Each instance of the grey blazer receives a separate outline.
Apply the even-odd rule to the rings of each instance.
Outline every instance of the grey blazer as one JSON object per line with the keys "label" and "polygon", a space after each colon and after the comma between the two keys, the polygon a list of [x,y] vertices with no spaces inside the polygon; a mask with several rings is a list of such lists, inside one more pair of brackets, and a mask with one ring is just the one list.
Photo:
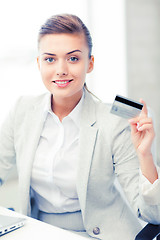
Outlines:
{"label": "grey blazer", "polygon": [[[80,151],[78,172],[77,179],[77,189],[85,228],[89,235],[98,239],[115,240],[132,240],[141,228],[137,216],[141,217],[145,220],[156,224],[160,224],[160,205],[148,205],[144,200],[139,190],[139,164],[136,153],[130,138],[130,128],[127,121],[109,113],[111,107],[106,104],[93,100],[92,96],[86,91],[85,96],[82,114],[80,133]],[[30,180],[33,161],[44,122],[43,115],[43,110],[48,94],[44,94],[36,97],[21,97],[17,102],[14,108],[9,115],[2,126],[0,133],[0,180],[4,182],[10,170],[15,163],[17,165],[19,181],[19,193],[22,213],[35,217],[37,213],[36,203],[32,197],[30,186]],[[121,196],[114,183],[116,176],[121,185],[128,200],[133,210],[128,206]]]}

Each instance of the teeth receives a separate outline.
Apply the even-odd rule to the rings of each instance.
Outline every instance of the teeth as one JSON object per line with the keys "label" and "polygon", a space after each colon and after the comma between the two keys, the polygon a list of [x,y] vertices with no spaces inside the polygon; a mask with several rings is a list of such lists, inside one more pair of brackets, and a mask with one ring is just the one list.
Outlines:
{"label": "teeth", "polygon": [[56,81],[56,83],[61,84],[65,84],[69,82],[70,81]]}

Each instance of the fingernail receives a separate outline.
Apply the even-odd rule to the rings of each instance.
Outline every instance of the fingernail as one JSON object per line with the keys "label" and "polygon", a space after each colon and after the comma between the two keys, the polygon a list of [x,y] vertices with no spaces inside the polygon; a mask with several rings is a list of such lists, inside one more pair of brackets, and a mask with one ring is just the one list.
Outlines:
{"label": "fingernail", "polygon": [[137,128],[138,131],[141,131],[142,129],[142,127]]}

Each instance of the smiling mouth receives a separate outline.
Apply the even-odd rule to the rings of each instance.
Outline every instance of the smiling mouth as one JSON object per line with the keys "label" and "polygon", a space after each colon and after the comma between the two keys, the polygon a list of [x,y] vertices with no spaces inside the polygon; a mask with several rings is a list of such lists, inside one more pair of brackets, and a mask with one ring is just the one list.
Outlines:
{"label": "smiling mouth", "polygon": [[73,81],[73,79],[69,79],[71,80],[59,80],[51,81],[54,83],[59,87],[64,87],[68,86],[69,83]]}
{"label": "smiling mouth", "polygon": [[72,81],[73,79],[69,80],[57,80],[53,81],[54,83],[61,84],[65,84]]}

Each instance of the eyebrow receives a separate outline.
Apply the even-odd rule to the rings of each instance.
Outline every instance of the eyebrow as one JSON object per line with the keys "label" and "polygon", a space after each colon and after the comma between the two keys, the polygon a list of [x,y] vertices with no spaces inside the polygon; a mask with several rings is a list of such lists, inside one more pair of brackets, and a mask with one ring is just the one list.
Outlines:
{"label": "eyebrow", "polygon": [[[81,52],[83,51],[77,49],[75,50],[74,50],[70,52],[69,52],[65,55],[73,54],[71,53],[77,52]],[[44,54],[52,56],[56,56],[56,54],[48,53],[44,53],[41,55],[46,55]]]}
{"label": "eyebrow", "polygon": [[67,53],[66,55],[73,54],[71,53],[78,52],[83,52],[81,51],[77,49],[78,50],[74,50],[72,51]]}

